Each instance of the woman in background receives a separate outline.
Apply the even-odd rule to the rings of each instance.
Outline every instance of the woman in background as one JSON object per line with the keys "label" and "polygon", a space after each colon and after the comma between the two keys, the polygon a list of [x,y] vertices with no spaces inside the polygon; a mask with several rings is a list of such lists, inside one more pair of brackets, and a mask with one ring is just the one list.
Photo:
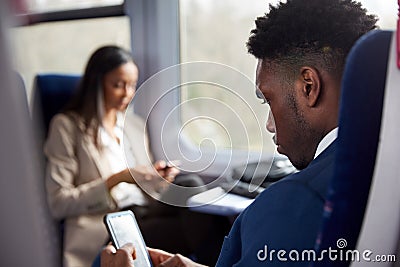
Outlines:
{"label": "woman in background", "polygon": [[[151,166],[152,159],[149,153],[147,138],[143,121],[132,113],[128,112],[125,119],[124,114],[135,93],[138,76],[138,69],[134,62],[130,53],[123,49],[115,46],[104,46],[93,53],[88,62],[75,98],[62,113],[58,114],[52,119],[44,150],[48,160],[46,182],[49,205],[54,218],[65,220],[64,230],[63,259],[64,267],[79,267],[90,266],[98,252],[108,239],[108,234],[102,222],[103,217],[106,213],[128,206],[146,206],[150,200],[135,183],[146,184],[148,189],[159,190],[162,183],[160,176],[171,182],[179,171],[175,168],[166,168],[165,162],[160,161]],[[124,149],[130,169],[126,167]]]}

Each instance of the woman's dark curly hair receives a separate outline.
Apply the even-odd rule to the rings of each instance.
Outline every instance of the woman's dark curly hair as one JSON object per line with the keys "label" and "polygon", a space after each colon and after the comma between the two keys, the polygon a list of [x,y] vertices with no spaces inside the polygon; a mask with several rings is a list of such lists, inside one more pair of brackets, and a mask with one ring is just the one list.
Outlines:
{"label": "woman's dark curly hair", "polygon": [[352,0],[287,0],[286,4],[281,2],[276,6],[270,5],[270,12],[266,14],[262,17],[258,17],[255,22],[256,28],[252,30],[247,45],[249,53],[260,59],[265,59],[282,64],[286,66],[307,63],[323,64],[323,67],[331,71],[340,71],[336,74],[341,74],[344,64],[346,56],[357,39],[364,34],[369,31],[376,28],[375,24],[377,20],[376,16],[366,14],[366,9],[362,8],[361,4]]}

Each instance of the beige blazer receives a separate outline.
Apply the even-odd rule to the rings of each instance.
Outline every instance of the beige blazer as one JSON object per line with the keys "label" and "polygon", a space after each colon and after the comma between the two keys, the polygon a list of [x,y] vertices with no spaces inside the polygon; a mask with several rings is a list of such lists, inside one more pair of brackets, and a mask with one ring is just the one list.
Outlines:
{"label": "beige blazer", "polygon": [[[108,212],[116,210],[116,205],[106,188],[104,180],[112,174],[106,158],[93,142],[92,134],[85,134],[83,130],[83,120],[76,115],[72,117],[64,114],[58,114],[51,120],[49,134],[44,147],[45,154],[48,160],[46,178],[46,186],[49,205],[53,216],[57,219],[65,219],[64,245],[63,257],[64,267],[84,267],[89,266],[107,240],[108,235],[102,221],[104,215]],[[138,164],[151,164],[152,159],[149,153],[148,141],[143,121],[135,115],[125,116],[124,131],[124,140],[129,139],[129,147],[123,147],[132,151]]]}

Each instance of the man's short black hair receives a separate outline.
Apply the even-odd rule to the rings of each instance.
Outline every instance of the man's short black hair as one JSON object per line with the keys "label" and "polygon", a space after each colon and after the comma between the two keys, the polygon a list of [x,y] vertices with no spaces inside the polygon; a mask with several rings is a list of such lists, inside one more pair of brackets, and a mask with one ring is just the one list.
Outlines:
{"label": "man's short black hair", "polygon": [[286,4],[281,2],[276,6],[270,5],[270,12],[259,18],[255,21],[256,28],[252,30],[247,45],[248,51],[258,59],[267,59],[271,61],[277,60],[281,63],[287,63],[292,64],[307,59],[312,59],[317,60],[327,68],[332,70],[341,71],[343,67],[346,56],[357,39],[362,35],[376,27],[377,18],[373,15],[367,15],[366,9],[362,8],[360,3],[350,0],[287,0]]}

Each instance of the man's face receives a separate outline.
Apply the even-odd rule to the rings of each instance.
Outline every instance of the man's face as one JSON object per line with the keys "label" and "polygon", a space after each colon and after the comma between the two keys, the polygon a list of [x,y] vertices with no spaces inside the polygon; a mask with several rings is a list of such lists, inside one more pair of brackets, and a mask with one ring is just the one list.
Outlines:
{"label": "man's face", "polygon": [[258,62],[256,78],[257,85],[270,107],[270,111],[268,121],[266,127],[269,132],[274,133],[274,141],[277,146],[278,152],[287,156],[295,167],[299,169],[305,168],[311,161],[314,154],[315,134],[310,124],[305,118],[303,110],[298,104],[298,98],[301,97],[299,91],[301,88],[300,77],[294,81],[288,81],[288,78],[284,78],[284,74],[277,69],[275,64],[271,64],[263,59]]}

